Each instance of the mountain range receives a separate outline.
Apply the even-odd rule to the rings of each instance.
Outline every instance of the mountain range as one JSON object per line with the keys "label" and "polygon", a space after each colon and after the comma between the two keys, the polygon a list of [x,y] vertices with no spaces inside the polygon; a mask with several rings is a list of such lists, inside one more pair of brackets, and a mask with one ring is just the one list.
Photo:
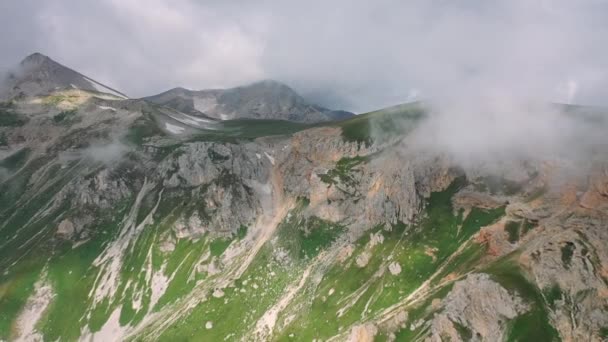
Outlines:
{"label": "mountain range", "polygon": [[[175,88],[157,95],[146,97],[146,101],[175,109],[190,114],[202,116],[218,120],[241,119],[271,119],[310,123],[345,119],[354,116],[351,112],[330,110],[308,102],[288,86],[276,81],[266,80],[237,88],[194,91],[181,88]],[[3,85],[4,91],[0,92],[0,99],[8,99],[18,96],[32,96],[48,94],[58,90],[77,89],[108,94],[125,99],[129,98],[122,93],[58,63],[47,56],[35,53],[26,57],[8,76]]]}
{"label": "mountain range", "polygon": [[[608,157],[605,147],[589,144],[585,161],[552,155],[497,160],[492,163],[463,163],[445,152],[421,147],[416,138],[430,118],[428,103],[408,103],[354,116],[309,104],[288,87],[270,80],[227,90],[191,91],[179,88],[154,96],[136,100],[37,53],[26,58],[5,82],[0,101],[0,340],[21,341],[574,341],[602,341],[608,338]],[[586,125],[608,128],[606,111],[570,106],[558,113]]]}

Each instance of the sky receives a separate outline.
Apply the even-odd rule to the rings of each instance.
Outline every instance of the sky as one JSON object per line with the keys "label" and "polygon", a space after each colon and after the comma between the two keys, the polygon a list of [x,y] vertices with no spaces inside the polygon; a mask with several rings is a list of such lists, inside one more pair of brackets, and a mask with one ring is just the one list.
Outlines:
{"label": "sky", "polygon": [[232,87],[264,79],[275,79],[289,84],[308,98],[330,107],[362,112],[417,99],[443,99],[447,101],[474,101],[481,97],[504,103],[532,97],[537,100],[608,106],[608,0],[517,0],[493,1],[475,0],[345,1],[312,1],[130,0],[22,0],[0,2],[0,68],[7,69],[32,52],[40,52],[86,75],[135,97],[155,94],[177,86],[195,89]]}

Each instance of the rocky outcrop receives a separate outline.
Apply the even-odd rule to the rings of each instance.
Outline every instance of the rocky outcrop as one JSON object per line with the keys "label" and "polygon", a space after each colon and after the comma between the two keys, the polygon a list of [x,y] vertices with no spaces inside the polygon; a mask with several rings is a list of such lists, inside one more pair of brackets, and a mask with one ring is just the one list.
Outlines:
{"label": "rocky outcrop", "polygon": [[411,222],[422,208],[425,199],[431,192],[444,190],[459,173],[442,157],[425,158],[411,152],[398,145],[375,145],[367,146],[342,140],[340,128],[320,128],[308,130],[295,134],[290,144],[281,150],[278,159],[279,170],[284,177],[285,191],[293,197],[305,197],[310,199],[309,214],[328,220],[348,224],[354,236],[358,236],[365,230],[377,224],[386,223]]}
{"label": "rocky outcrop", "polygon": [[[446,339],[453,341],[462,341],[466,340],[477,341],[500,341],[504,338],[507,322],[528,310],[528,306],[518,296],[511,294],[485,274],[470,274],[463,280],[456,282],[452,290],[441,303],[440,313],[435,314],[431,323],[431,330],[430,341],[442,341]],[[467,332],[467,336],[463,336],[463,330]]]}

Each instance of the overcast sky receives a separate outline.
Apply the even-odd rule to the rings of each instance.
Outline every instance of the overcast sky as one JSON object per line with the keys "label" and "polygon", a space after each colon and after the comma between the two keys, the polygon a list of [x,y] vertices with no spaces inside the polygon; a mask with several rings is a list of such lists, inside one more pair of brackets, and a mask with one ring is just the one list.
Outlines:
{"label": "overcast sky", "polygon": [[549,0],[462,1],[446,0],[394,1],[326,1],[118,0],[75,1],[63,0],[6,0],[0,2],[0,67],[7,68],[31,52],[38,51],[87,75],[135,97],[154,94],[176,86],[197,89],[234,86],[269,78],[286,82],[304,94],[330,106],[361,112],[418,98],[454,97],[475,99],[481,92],[499,96],[509,93],[551,101],[608,105],[608,1],[598,0],[553,1]]}

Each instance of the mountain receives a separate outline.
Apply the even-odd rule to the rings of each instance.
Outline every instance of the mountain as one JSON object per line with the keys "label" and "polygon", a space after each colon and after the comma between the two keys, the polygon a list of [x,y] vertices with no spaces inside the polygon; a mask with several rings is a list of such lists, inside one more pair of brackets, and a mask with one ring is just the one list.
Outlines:
{"label": "mountain", "polygon": [[108,94],[125,99],[127,96],[94,80],[56,62],[50,58],[39,53],[35,53],[26,57],[6,78],[0,87],[3,91],[0,94],[0,99],[9,99],[15,96],[32,96],[48,94],[56,90],[77,89]]}
{"label": "mountain", "polygon": [[[608,336],[608,229],[608,156],[605,148],[588,145],[590,156],[586,162],[548,156],[500,161],[496,164],[462,164],[444,152],[422,148],[414,139],[431,117],[424,103],[405,104],[363,114],[342,121],[307,124],[278,120],[249,120],[214,121],[192,112],[155,105],[140,99],[118,99],[92,90],[51,89],[49,94],[22,95],[0,103],[0,340],[123,341],[251,341],[470,341],[603,341]],[[608,129],[606,114],[576,116],[580,108],[569,108],[563,115]]]}
{"label": "mountain", "polygon": [[292,89],[286,85],[272,80],[266,80],[248,85],[229,89],[219,89],[195,91],[179,88],[175,88],[163,93],[146,98],[146,100],[190,113],[201,113],[212,118],[223,120],[240,119],[246,118],[251,119],[276,119],[307,123],[340,120],[346,119],[355,115],[345,111],[335,111],[309,103]]}

